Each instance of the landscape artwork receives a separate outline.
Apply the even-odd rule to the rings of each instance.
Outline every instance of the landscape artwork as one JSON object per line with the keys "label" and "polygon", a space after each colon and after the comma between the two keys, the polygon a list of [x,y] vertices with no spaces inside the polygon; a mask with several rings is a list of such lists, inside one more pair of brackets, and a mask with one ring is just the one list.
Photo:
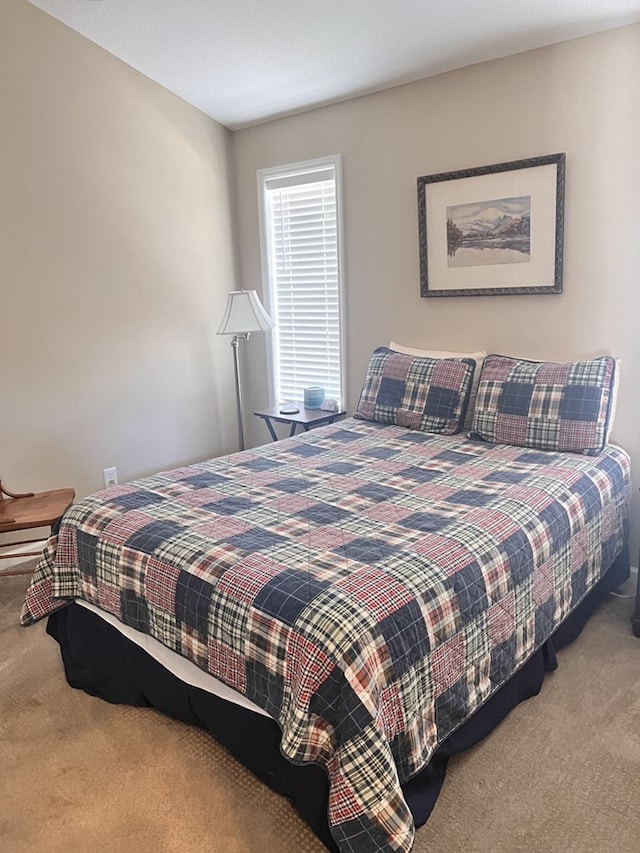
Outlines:
{"label": "landscape artwork", "polygon": [[559,153],[421,176],[417,179],[418,227],[420,274],[420,295],[425,297],[530,295],[562,293],[565,168],[566,154]]}
{"label": "landscape artwork", "polygon": [[523,195],[518,197],[495,199],[473,203],[452,205],[446,208],[447,245],[447,263],[449,267],[464,267],[501,264],[530,263],[531,257],[531,195]]}

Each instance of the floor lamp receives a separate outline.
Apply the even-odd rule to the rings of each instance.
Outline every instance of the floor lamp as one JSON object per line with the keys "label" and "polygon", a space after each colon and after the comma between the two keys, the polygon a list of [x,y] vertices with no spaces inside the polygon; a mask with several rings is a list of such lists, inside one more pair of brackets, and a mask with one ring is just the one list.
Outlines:
{"label": "floor lamp", "polygon": [[243,418],[243,405],[241,375],[239,356],[239,347],[241,339],[247,340],[253,331],[268,331],[276,326],[263,306],[255,290],[242,290],[229,293],[225,313],[217,334],[222,335],[232,335],[231,345],[233,349],[239,442],[240,450],[245,450]]}

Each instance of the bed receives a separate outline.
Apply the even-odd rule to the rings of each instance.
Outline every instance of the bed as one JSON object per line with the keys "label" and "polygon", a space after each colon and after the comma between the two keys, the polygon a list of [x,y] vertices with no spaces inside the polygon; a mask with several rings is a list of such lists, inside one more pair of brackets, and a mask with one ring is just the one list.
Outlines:
{"label": "bed", "polygon": [[[538,440],[539,428],[523,432],[523,385],[529,386],[529,413],[540,414],[540,389],[551,384],[549,371],[490,357],[484,363],[471,433],[460,432],[468,406],[475,363],[470,359],[424,360],[380,348],[373,354],[355,417],[283,441],[149,477],[92,495],[70,508],[48,545],[28,591],[22,614],[23,625],[49,616],[49,630],[60,642],[69,682],[110,700],[152,705],[179,718],[205,726],[275,790],[296,794],[295,805],[329,848],[345,853],[410,851],[416,826],[426,819],[442,782],[447,756],[482,737],[518,701],[539,690],[545,669],[554,667],[554,650],[577,633],[600,597],[628,576],[629,456],[608,441],[611,394],[600,393],[596,407],[592,388],[613,389],[614,360],[579,373],[589,390],[576,410],[576,391],[571,391],[573,427]],[[580,451],[561,447],[577,440]]]}

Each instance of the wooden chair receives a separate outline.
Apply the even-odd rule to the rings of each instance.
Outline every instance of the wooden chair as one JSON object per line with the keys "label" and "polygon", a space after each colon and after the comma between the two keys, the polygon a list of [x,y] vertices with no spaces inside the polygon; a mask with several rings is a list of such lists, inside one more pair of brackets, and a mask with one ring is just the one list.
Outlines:
{"label": "wooden chair", "polygon": [[[74,499],[76,492],[72,489],[61,489],[36,493],[27,493],[19,494],[13,493],[4,488],[0,479],[0,534],[49,526],[52,531]],[[37,550],[25,552],[4,553],[0,550],[0,559],[7,559],[13,557],[39,556],[41,551]],[[0,569],[0,577],[32,573],[32,569],[26,569],[18,567],[5,570]],[[0,543],[0,549],[4,549],[39,541],[41,539],[27,539]]]}

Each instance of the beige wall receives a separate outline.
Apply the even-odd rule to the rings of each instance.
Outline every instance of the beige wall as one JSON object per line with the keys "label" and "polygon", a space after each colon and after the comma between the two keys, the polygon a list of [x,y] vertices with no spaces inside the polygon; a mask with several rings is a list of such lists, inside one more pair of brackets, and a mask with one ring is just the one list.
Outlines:
{"label": "beige wall", "polygon": [[[640,162],[636,151],[640,130],[640,27],[634,26],[448,74],[233,134],[23,0],[2,0],[0,20],[0,470],[9,487],[20,489],[73,485],[81,496],[102,487],[102,468],[117,465],[121,481],[237,447],[230,342],[214,335],[228,292],[233,286],[260,287],[256,169],[336,153],[344,156],[348,406],[353,410],[371,348],[390,339],[432,348],[479,349],[557,359],[585,357],[611,351],[624,360],[614,439],[632,451],[636,468],[640,465],[640,336],[640,242],[636,235]],[[564,289],[561,296],[420,299],[416,199],[416,176],[559,151],[567,152]],[[254,335],[245,349],[250,370],[247,410],[267,403],[263,336]],[[233,179],[235,178],[241,277],[235,282]],[[257,445],[268,438],[263,424],[248,416],[249,439]],[[634,549],[640,538],[640,508],[634,492]]]}
{"label": "beige wall", "polygon": [[[640,135],[640,29],[637,25],[469,68],[234,133],[242,283],[249,288],[261,281],[256,193],[256,169],[337,153],[344,155],[344,202],[347,377],[349,409],[355,406],[371,349],[390,340],[436,349],[479,350],[560,360],[614,353],[624,361],[614,439],[632,452],[635,468],[633,563],[640,538],[640,506],[636,496],[640,478],[640,241],[637,236],[640,165],[637,148]],[[559,152],[567,155],[565,227],[564,292],[560,295],[420,299],[419,292],[416,192],[417,176]],[[256,350],[252,364],[251,406],[267,403],[261,355]],[[255,423],[250,434],[255,443],[265,439],[263,424]]]}
{"label": "beige wall", "polygon": [[214,336],[229,291],[235,287],[235,260],[231,196],[231,134],[203,114],[23,0],[2,0],[0,7],[0,321],[0,475],[14,491],[71,485],[82,495],[103,487],[102,469],[116,465],[121,481],[235,449],[232,362],[228,339]]}

